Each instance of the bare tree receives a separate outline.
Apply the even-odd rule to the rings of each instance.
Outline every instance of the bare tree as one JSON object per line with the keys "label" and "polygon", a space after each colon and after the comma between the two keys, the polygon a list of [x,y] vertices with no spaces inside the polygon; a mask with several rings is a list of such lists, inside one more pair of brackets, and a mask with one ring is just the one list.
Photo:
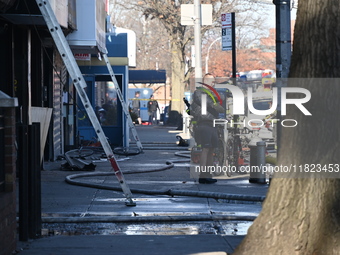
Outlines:
{"label": "bare tree", "polygon": [[[306,117],[297,109],[291,109],[286,118],[296,119],[299,124],[294,128],[283,128],[278,165],[283,165],[303,166],[304,178],[296,178],[299,173],[292,173],[289,178],[278,179],[274,178],[259,216],[249,230],[247,235],[234,254],[302,254],[340,254],[340,184],[339,173],[336,173],[335,178],[322,178],[315,173],[307,172],[305,167],[312,167],[312,164],[320,164],[328,173],[332,164],[339,165],[340,148],[339,143],[340,135],[339,130],[340,120],[338,116],[340,88],[336,79],[322,79],[320,83],[304,79],[299,83],[299,87],[307,88],[312,93],[312,99],[307,105],[313,116]],[[339,47],[340,29],[339,25],[340,2],[331,0],[318,1],[314,0],[299,1],[295,28],[293,54],[290,73],[290,77],[340,77],[340,56]]]}
{"label": "bare tree", "polygon": [[170,62],[168,61],[170,57],[168,38],[167,35],[158,20],[149,20],[144,18],[146,17],[141,17],[140,21],[142,25],[142,33],[137,33],[137,47],[138,51],[137,58],[137,69],[144,70],[153,69],[163,69],[170,70]]}
{"label": "bare tree", "polygon": [[[137,10],[143,15],[144,19],[138,16],[140,22],[150,21],[149,25],[152,24],[162,24],[167,36],[165,37],[168,41],[165,45],[164,49],[168,47],[171,63],[171,77],[172,99],[172,110],[181,113],[184,107],[182,100],[187,82],[192,75],[193,69],[187,67],[187,59],[193,39],[193,27],[181,25],[181,4],[192,4],[192,1],[178,0],[165,0],[161,1],[155,0],[138,0],[140,1],[120,2],[115,4],[126,10]],[[213,5],[213,26],[203,26],[201,30],[203,37],[202,45],[206,45],[210,40],[206,38],[217,32],[220,34],[220,17],[222,13],[231,12],[241,13],[251,10],[258,11],[254,9],[254,4],[248,1],[240,0],[235,0],[226,2],[222,1],[208,0],[203,3]],[[152,37],[155,42],[162,38],[159,36]],[[143,27],[139,27],[139,31],[143,31]],[[146,45],[152,45],[148,41]],[[157,19],[158,23],[153,22]],[[144,38],[141,37],[141,43]],[[146,54],[146,50],[142,53]]]}
{"label": "bare tree", "polygon": [[[142,27],[142,22],[141,24],[140,20],[142,16],[139,10],[134,9],[132,5],[131,6],[129,1],[109,0],[110,4],[109,7],[110,5],[109,13],[111,20],[110,20],[113,25],[122,27],[130,29],[134,31],[141,31]],[[121,4],[123,3],[124,4],[122,7]]]}
{"label": "bare tree", "polygon": [[260,38],[264,37],[266,34],[266,32],[263,26],[263,21],[264,17],[263,16],[255,15],[249,12],[245,12],[247,13],[240,13],[240,15],[237,15],[236,20],[236,43],[237,49],[246,49],[253,45],[258,44]]}

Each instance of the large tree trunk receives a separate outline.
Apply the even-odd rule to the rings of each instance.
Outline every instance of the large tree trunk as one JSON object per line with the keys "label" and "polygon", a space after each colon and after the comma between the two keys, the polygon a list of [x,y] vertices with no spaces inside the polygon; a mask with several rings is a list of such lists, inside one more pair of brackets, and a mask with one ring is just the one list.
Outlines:
{"label": "large tree trunk", "polygon": [[[325,173],[320,174],[307,172],[302,168],[304,172],[302,176],[297,173],[289,174],[289,178],[274,178],[269,189],[262,211],[249,230],[247,236],[233,254],[299,254],[303,255],[316,254],[340,254],[340,174],[331,174],[331,178],[323,178]],[[303,87],[311,91],[312,99],[305,106],[311,112],[313,116],[305,116],[296,107],[288,108],[288,114],[283,119],[297,119],[298,125],[293,128],[282,128],[282,134],[278,166],[293,166],[319,164],[330,169],[330,164],[340,164],[340,146],[339,142],[340,134],[339,130],[340,122],[339,114],[340,104],[339,98],[340,94],[340,80],[328,79],[311,81],[305,79],[298,82],[298,87]],[[316,0],[300,0],[294,36],[294,47],[290,77],[340,77],[339,45],[340,31],[339,21],[340,7],[340,2],[333,0],[320,1]],[[290,86],[297,86],[296,82]]]}
{"label": "large tree trunk", "polygon": [[183,100],[185,85],[184,79],[185,75],[185,64],[184,60],[183,47],[179,44],[177,40],[173,40],[171,43],[171,49],[172,53],[171,66],[172,71],[171,80],[171,110],[173,114],[178,116],[183,113],[184,108],[184,104]]}

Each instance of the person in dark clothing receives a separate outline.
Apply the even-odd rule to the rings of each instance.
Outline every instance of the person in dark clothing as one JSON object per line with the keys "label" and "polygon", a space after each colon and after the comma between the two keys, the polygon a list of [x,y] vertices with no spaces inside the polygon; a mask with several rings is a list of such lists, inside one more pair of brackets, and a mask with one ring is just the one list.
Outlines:
{"label": "person in dark clothing", "polygon": [[149,99],[147,107],[149,118],[149,125],[156,124],[157,124],[157,109],[160,110],[157,100],[155,100],[153,95],[151,95],[150,97],[150,101]]}
{"label": "person in dark clothing", "polygon": [[[218,137],[217,128],[213,126],[213,120],[219,118],[219,113],[225,112],[224,107],[218,103],[217,97],[209,88],[201,87],[197,87],[192,97],[192,102],[190,106],[190,113],[197,124],[194,130],[194,137],[196,144],[202,148],[202,151],[200,157],[200,168],[199,183],[210,184],[214,183],[218,180],[212,178],[212,174],[208,170],[209,166],[213,166],[213,156],[214,150],[218,145]],[[209,73],[205,75],[202,82],[213,87],[215,83],[215,79],[213,75]],[[202,97],[206,98],[206,113],[202,114]]]}
{"label": "person in dark clothing", "polygon": [[135,93],[135,98],[132,99],[132,112],[137,115],[138,124],[142,124],[141,118],[140,115],[140,101],[139,96],[140,98],[140,93],[141,92],[137,91]]}

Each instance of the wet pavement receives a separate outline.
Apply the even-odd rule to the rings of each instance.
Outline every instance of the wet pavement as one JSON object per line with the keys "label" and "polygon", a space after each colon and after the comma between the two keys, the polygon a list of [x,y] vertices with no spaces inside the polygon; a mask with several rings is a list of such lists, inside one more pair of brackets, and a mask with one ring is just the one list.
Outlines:
{"label": "wet pavement", "polygon": [[[211,185],[199,184],[197,179],[190,177],[189,158],[177,156],[176,152],[185,152],[189,149],[177,145],[176,134],[180,132],[173,127],[155,126],[136,126],[137,132],[145,149],[143,153],[135,155],[116,155],[117,161],[124,174],[127,183],[133,194],[134,207],[126,206],[124,196],[108,162],[95,153],[90,160],[96,165],[95,171],[67,171],[59,167],[66,161],[45,162],[42,174],[42,214],[43,226],[42,237],[38,239],[19,243],[20,254],[167,254],[224,254],[232,252],[242,239],[261,209],[262,201],[246,200],[239,200],[238,197],[249,196],[265,197],[268,188],[267,184],[249,183],[249,175],[236,173],[230,177],[216,176],[218,183]],[[65,182],[65,178],[75,174],[77,181],[93,187],[73,185]],[[230,197],[208,197],[212,194],[224,194],[235,195]],[[162,191],[172,191],[179,195],[163,195]],[[77,178],[77,174],[91,174]],[[95,175],[98,173],[108,173],[109,175]],[[102,184],[106,189],[98,188]],[[174,164],[169,168],[169,162]]]}

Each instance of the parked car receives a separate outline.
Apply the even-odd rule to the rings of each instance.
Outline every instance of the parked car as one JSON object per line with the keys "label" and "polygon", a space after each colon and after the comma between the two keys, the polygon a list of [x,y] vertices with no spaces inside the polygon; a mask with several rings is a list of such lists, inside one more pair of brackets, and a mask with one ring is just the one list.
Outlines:
{"label": "parked car", "polygon": [[247,77],[247,81],[250,82],[261,82],[262,80],[262,76],[263,70],[253,70],[249,72],[248,72],[246,76]]}
{"label": "parked car", "polygon": [[253,71],[249,71],[246,76],[247,80],[246,83],[247,81],[248,86],[252,85],[253,92],[255,92],[259,86],[261,83],[262,85],[262,76],[263,70],[251,70]]}

